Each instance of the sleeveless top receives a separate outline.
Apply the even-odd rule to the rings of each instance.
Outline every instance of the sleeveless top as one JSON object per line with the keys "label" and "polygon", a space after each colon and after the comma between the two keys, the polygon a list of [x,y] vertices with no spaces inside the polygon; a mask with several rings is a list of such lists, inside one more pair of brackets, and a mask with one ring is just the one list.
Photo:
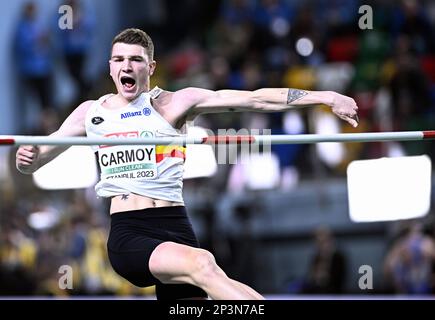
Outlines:
{"label": "sleeveless top", "polygon": [[[97,195],[101,197],[110,197],[118,195],[132,193],[158,199],[184,203],[182,193],[185,153],[185,146],[128,145],[110,146],[91,146],[97,156],[100,172],[100,180],[95,187]],[[179,132],[166,121],[152,106],[151,99],[156,97],[163,91],[156,87],[149,92],[144,92],[126,106],[115,110],[106,109],[102,106],[103,102],[114,94],[110,94],[103,96],[93,103],[87,112],[85,120],[86,133],[88,137],[147,137],[180,136]]]}

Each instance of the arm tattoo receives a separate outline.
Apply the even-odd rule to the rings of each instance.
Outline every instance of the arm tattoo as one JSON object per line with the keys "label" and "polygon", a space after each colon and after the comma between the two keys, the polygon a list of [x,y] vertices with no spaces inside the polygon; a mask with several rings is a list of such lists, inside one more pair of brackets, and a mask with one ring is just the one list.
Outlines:
{"label": "arm tattoo", "polygon": [[288,93],[287,102],[288,106],[290,104],[294,101],[299,99],[304,96],[308,94],[308,92],[306,91],[297,89],[289,88]]}
{"label": "arm tattoo", "polygon": [[128,194],[123,194],[121,198],[121,200],[128,200],[129,196]]}

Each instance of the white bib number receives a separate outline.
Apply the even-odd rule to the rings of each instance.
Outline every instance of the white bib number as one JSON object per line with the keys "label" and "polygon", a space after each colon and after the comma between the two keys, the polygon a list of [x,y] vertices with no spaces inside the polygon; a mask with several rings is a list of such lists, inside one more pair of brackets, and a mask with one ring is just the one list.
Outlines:
{"label": "white bib number", "polygon": [[102,179],[124,178],[135,179],[153,179],[157,177],[156,152],[155,146],[151,145],[145,146],[114,146],[99,149],[99,162],[101,170]]}

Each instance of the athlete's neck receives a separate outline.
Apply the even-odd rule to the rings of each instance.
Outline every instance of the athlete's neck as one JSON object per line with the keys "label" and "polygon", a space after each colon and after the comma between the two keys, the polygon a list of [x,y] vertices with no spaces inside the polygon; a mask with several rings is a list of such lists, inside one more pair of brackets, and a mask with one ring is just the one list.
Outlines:
{"label": "athlete's neck", "polygon": [[125,106],[131,103],[136,100],[140,97],[142,93],[145,93],[149,91],[150,90],[144,90],[140,92],[133,98],[129,99],[128,99],[123,96],[119,93],[116,95],[116,99],[120,105]]}

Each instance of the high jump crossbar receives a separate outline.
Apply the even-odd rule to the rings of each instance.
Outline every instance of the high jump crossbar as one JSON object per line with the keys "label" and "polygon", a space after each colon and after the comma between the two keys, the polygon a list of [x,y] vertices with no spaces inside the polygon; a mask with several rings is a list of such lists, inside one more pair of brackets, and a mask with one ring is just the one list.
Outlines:
{"label": "high jump crossbar", "polygon": [[306,134],[284,135],[228,135],[201,137],[178,136],[170,137],[162,137],[144,138],[140,137],[114,138],[65,137],[45,136],[40,136],[0,135],[0,146],[39,145],[52,145],[61,146],[84,145],[90,146],[95,145],[173,145],[196,144],[308,144],[328,142],[370,142],[393,141],[414,141],[435,139],[435,130],[427,131],[409,131],[387,132],[349,133],[327,134]]}

